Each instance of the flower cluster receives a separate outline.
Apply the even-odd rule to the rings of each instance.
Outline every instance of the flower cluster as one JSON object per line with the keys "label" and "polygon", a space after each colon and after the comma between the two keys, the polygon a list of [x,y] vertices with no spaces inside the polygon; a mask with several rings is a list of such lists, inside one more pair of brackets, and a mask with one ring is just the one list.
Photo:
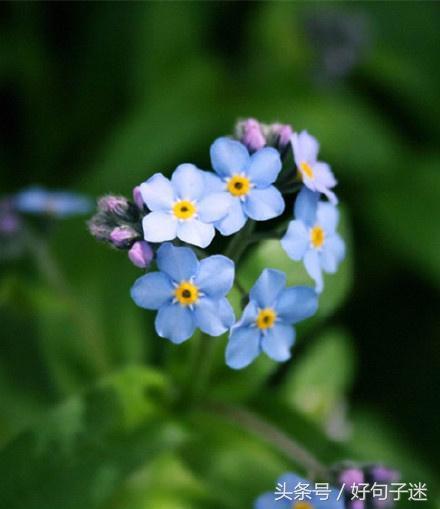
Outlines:
{"label": "flower cluster", "polygon": [[[229,342],[226,349],[226,362],[232,369],[241,369],[248,365],[262,352],[278,362],[287,361],[295,338],[294,324],[313,315],[318,307],[318,295],[324,288],[322,272],[334,273],[344,257],[344,243],[336,231],[338,221],[337,200],[333,190],[336,181],[328,164],[318,160],[319,142],[305,131],[296,134],[289,124],[263,124],[254,119],[237,122],[233,137],[219,137],[210,147],[211,170],[202,169],[190,163],[179,164],[169,178],[161,173],[156,173],[133,189],[133,201],[117,196],[105,196],[98,201],[98,211],[88,224],[92,235],[118,249],[127,251],[131,261],[140,268],[146,269],[154,265],[158,268],[140,277],[132,287],[131,295],[137,306],[157,311],[155,326],[158,335],[178,344],[191,337],[197,328],[211,336],[218,336],[229,331]],[[256,229],[260,239],[277,231],[281,245],[292,260],[303,262],[306,270],[315,282],[315,287],[286,287],[286,274],[274,268],[265,268],[247,295],[240,284],[238,272],[240,257],[255,240],[249,232]],[[234,285],[241,291],[244,308],[238,321],[226,296]],[[219,242],[212,243],[217,233],[224,237],[233,236],[222,255],[217,253]],[[293,204],[294,216],[289,211]]]}

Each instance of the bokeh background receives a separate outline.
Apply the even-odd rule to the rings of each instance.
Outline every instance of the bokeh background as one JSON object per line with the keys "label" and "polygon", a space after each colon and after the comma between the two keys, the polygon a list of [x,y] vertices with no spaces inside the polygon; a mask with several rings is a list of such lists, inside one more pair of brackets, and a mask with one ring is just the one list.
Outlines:
{"label": "bokeh background", "polygon": [[[222,337],[216,356],[215,370],[204,397],[243,405],[258,412],[303,443],[326,464],[346,458],[384,462],[401,470],[404,481],[429,483],[430,501],[422,507],[436,507],[439,415],[439,264],[440,131],[439,4],[435,2],[349,3],[230,2],[76,3],[5,3],[0,3],[0,191],[7,195],[32,184],[71,189],[94,197],[109,192],[131,195],[131,189],[155,171],[171,172],[182,161],[209,168],[209,143],[232,130],[236,118],[252,116],[266,122],[281,121],[309,131],[321,140],[322,154],[337,174],[349,255],[336,276],[328,280],[319,316],[301,329],[292,361],[280,368],[265,358],[240,374],[222,367]],[[191,345],[178,348],[154,336],[151,314],[135,307],[128,292],[139,272],[122,254],[97,244],[87,233],[84,217],[55,223],[40,233],[40,241],[18,258],[0,260],[0,505],[6,509],[128,509],[245,508],[261,492],[273,488],[276,477],[287,469],[302,470],[269,445],[202,408],[190,411],[174,406],[176,386],[187,381]],[[270,261],[281,268],[287,262],[271,242],[249,252],[242,268],[247,283]],[[289,266],[293,280],[304,278],[298,263]]]}

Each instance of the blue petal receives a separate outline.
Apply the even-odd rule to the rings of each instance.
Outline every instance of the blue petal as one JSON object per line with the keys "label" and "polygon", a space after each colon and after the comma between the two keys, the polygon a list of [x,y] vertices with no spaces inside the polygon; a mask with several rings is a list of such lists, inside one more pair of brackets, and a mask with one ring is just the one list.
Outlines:
{"label": "blue petal", "polygon": [[345,245],[343,241],[339,235],[335,234],[326,239],[322,250],[320,253],[320,258],[322,266],[325,272],[332,273],[336,272],[339,264],[343,259],[345,255]]}
{"label": "blue petal", "polygon": [[162,242],[172,240],[176,237],[178,222],[169,212],[155,211],[148,214],[142,219],[142,224],[145,240],[151,242]]}
{"label": "blue petal", "polygon": [[279,296],[276,303],[275,308],[278,315],[284,322],[292,324],[303,320],[315,314],[318,307],[318,298],[316,292],[311,288],[303,286],[298,286],[284,289]]}
{"label": "blue petal", "polygon": [[294,159],[296,164],[298,165],[302,162],[306,162],[312,164],[317,160],[317,156],[319,151],[319,144],[317,140],[306,131],[302,131],[301,133],[294,133],[292,136],[291,141],[294,154]]}
{"label": "blue petal", "polygon": [[286,283],[286,275],[281,271],[273,269],[264,269],[254,285],[250,291],[249,295],[251,301],[255,301],[260,308],[264,308],[273,306],[278,296],[284,288]]}
{"label": "blue petal", "polygon": [[306,227],[302,221],[295,220],[290,222],[287,230],[284,236],[280,241],[283,248],[291,259],[298,261],[302,259],[306,251],[309,244],[309,235]]}
{"label": "blue petal", "polygon": [[221,179],[218,175],[212,172],[199,170],[202,175],[204,179],[205,185],[205,191],[207,194],[221,192],[226,192],[226,185],[225,181]]}
{"label": "blue petal", "polygon": [[211,146],[210,151],[212,166],[216,173],[223,177],[231,176],[237,173],[243,172],[249,160],[249,154],[245,146],[239,142],[225,137],[217,139]]}
{"label": "blue petal", "polygon": [[172,204],[175,200],[175,196],[173,188],[169,180],[160,173],[156,173],[145,182],[140,185],[140,191],[144,202],[151,211],[170,211]]}
{"label": "blue petal", "polygon": [[339,501],[338,499],[339,495],[339,491],[337,488],[330,486],[329,489],[331,490],[328,500],[323,500],[322,497],[312,493],[311,496],[311,503],[314,509],[345,509],[344,496],[341,496]]}
{"label": "blue petal", "polygon": [[295,219],[300,220],[310,227],[314,225],[316,221],[318,202],[320,197],[320,193],[314,192],[303,186],[295,201],[294,212]]}
{"label": "blue petal", "polygon": [[255,324],[258,314],[258,307],[255,303],[255,302],[250,301],[246,306],[240,319],[235,326],[239,327],[244,326]]}
{"label": "blue petal", "polygon": [[205,182],[200,170],[191,164],[180,164],[172,174],[171,181],[176,197],[182,200],[198,200],[204,192]]}
{"label": "blue petal", "polygon": [[195,245],[202,248],[206,248],[212,241],[215,235],[215,229],[213,225],[202,222],[196,219],[192,219],[179,222],[177,226],[177,237],[184,242]]}
{"label": "blue petal", "polygon": [[233,198],[231,204],[228,214],[221,220],[215,225],[222,235],[227,236],[237,232],[244,226],[247,220],[246,216],[243,211],[242,201],[238,198]]}
{"label": "blue petal", "polygon": [[137,305],[143,308],[153,310],[158,309],[172,299],[173,295],[173,286],[168,276],[160,272],[152,272],[138,278],[133,285],[130,292],[132,298]]}
{"label": "blue petal", "polygon": [[241,369],[249,365],[260,353],[260,331],[255,327],[237,327],[232,329],[228,344],[226,350],[226,364],[233,369]]}
{"label": "blue petal", "polygon": [[304,265],[308,273],[312,279],[314,279],[316,286],[315,288],[318,293],[321,293],[323,289],[323,284],[322,273],[320,263],[319,255],[317,251],[313,249],[309,249],[306,253],[304,257]]}
{"label": "blue petal", "polygon": [[200,261],[199,270],[195,280],[195,282],[202,292],[215,299],[218,299],[226,295],[232,287],[234,280],[235,269],[233,261],[222,255],[213,255]]}
{"label": "blue petal", "polygon": [[280,192],[274,187],[274,186],[270,186],[263,189],[252,189],[248,195],[244,203],[244,209],[246,214],[251,218],[258,221],[268,220],[281,215],[285,207],[285,202]]}
{"label": "blue petal", "polygon": [[317,209],[317,222],[324,230],[326,234],[333,234],[336,230],[339,219],[339,213],[337,208],[330,203],[320,202]]}
{"label": "blue petal", "polygon": [[228,192],[218,192],[216,193],[208,194],[199,202],[197,209],[200,220],[206,223],[210,223],[218,221],[225,217],[228,213],[231,207],[233,198]]}
{"label": "blue petal", "polygon": [[[254,505],[254,509],[292,509],[292,502],[285,498],[281,500],[276,500],[276,494],[269,492],[260,496],[256,501]],[[293,492],[293,489],[289,490]],[[293,496],[290,497],[293,498]]]}
{"label": "blue petal", "polygon": [[169,243],[165,243],[157,250],[157,265],[160,270],[170,276],[172,280],[178,283],[182,281],[188,280],[196,274],[198,270],[199,264],[195,254],[190,248],[184,247],[176,247]]}
{"label": "blue petal", "polygon": [[204,297],[199,300],[194,309],[196,324],[202,331],[212,336],[218,336],[226,332],[231,327],[235,320],[233,309],[225,297],[219,300],[214,300]]}
{"label": "blue petal", "polygon": [[174,343],[178,344],[190,338],[193,334],[196,326],[193,313],[189,308],[176,303],[177,304],[168,304],[160,308],[157,314],[155,322],[155,327],[158,334],[160,336],[168,339]]}
{"label": "blue petal", "polygon": [[266,330],[266,331],[263,335],[262,344],[262,348],[265,353],[274,360],[280,362],[284,362],[290,358],[290,349],[294,343],[295,333],[293,326],[285,324],[276,324],[271,328]]}
{"label": "blue petal", "polygon": [[280,155],[278,151],[271,147],[267,147],[257,151],[251,157],[249,161],[246,173],[254,184],[258,187],[266,187],[275,182],[282,167]]}

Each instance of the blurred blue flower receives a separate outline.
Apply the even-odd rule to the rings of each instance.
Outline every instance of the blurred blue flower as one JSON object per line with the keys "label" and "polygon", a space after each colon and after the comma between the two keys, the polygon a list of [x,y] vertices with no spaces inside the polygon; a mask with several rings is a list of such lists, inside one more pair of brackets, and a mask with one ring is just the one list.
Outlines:
{"label": "blurred blue flower", "polygon": [[285,205],[282,195],[273,185],[281,169],[282,165],[278,151],[270,147],[263,148],[250,155],[246,147],[240,142],[224,137],[216,140],[212,145],[210,151],[212,166],[217,175],[204,171],[208,184],[211,189],[232,197],[232,203],[228,213],[225,217],[216,223],[216,227],[224,235],[230,235],[240,230],[249,218],[258,221],[268,220],[278,216],[284,211]]}
{"label": "blurred blue flower", "polygon": [[322,488],[322,493],[318,491],[314,484],[304,479],[293,473],[286,473],[277,480],[276,490],[273,492],[268,492],[260,496],[256,501],[254,505],[254,509],[344,509],[344,504],[343,500],[338,500],[339,492],[336,488],[328,487],[328,495],[325,494],[326,488]]}
{"label": "blurred blue flower", "polygon": [[143,220],[143,228],[145,240],[151,242],[162,242],[172,240],[176,237],[185,242],[204,248],[210,244],[215,234],[213,223],[225,217],[231,205],[231,198],[224,193],[211,193],[207,191],[202,173],[193,164],[181,164],[174,172],[170,180],[158,172],[140,186],[140,190],[143,200],[151,212],[146,215]]}
{"label": "blurred blue flower", "polygon": [[158,311],[155,322],[156,330],[159,336],[169,339],[174,343],[180,343],[191,337],[197,327],[211,336],[217,336],[227,331],[235,320],[233,310],[225,296],[230,290],[233,284],[235,270],[233,261],[223,255],[216,255],[205,258],[199,262],[191,249],[184,247],[175,247],[170,243],[165,243],[157,250],[157,265],[160,271],[147,274],[137,279],[131,290],[131,296],[137,305],[144,308]]}
{"label": "blurred blue flower", "polygon": [[331,190],[337,183],[337,182],[328,164],[317,160],[319,145],[318,141],[305,130],[300,133],[293,133],[291,140],[295,162],[300,176],[305,186],[311,190],[317,192],[324,194],[333,204],[337,204],[337,197]]}
{"label": "blurred blue flower", "polygon": [[290,222],[286,233],[281,240],[282,246],[290,258],[296,261],[303,260],[306,270],[316,283],[316,291],[321,292],[323,288],[322,270],[328,273],[335,273],[339,264],[345,256],[345,243],[336,232],[339,216],[337,208],[332,203],[319,202],[319,194],[303,188],[296,199],[294,211],[295,219]]}
{"label": "blurred blue flower", "polygon": [[52,191],[39,187],[32,187],[17,193],[14,198],[14,204],[17,211],[24,213],[53,216],[60,218],[66,218],[74,215],[85,214],[89,212],[92,208],[92,203],[89,198],[80,194],[67,191]]}
{"label": "blurred blue flower", "polygon": [[290,351],[295,339],[295,330],[293,325],[311,316],[316,312],[318,304],[317,294],[313,289],[301,286],[286,288],[286,277],[283,272],[272,269],[264,269],[249,294],[250,301],[246,307],[240,320],[232,327],[226,351],[226,364],[234,369],[241,369],[248,365],[263,351],[274,360],[281,362],[290,358]]}

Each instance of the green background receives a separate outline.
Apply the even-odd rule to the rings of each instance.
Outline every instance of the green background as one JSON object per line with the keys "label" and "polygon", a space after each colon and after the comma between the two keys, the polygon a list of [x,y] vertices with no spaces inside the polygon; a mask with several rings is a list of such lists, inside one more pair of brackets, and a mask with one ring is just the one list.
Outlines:
{"label": "green background", "polygon": [[[204,404],[209,400],[242,405],[258,413],[307,446],[326,465],[344,459],[382,461],[401,470],[403,481],[428,482],[430,503],[420,506],[436,508],[439,418],[438,403],[440,240],[439,236],[440,156],[439,146],[440,78],[438,63],[440,9],[438,3],[214,3],[1,3],[0,8],[0,190],[6,195],[33,183],[81,191],[93,197],[109,192],[130,195],[132,188],[157,170],[168,174],[182,161],[209,168],[209,146],[216,137],[231,132],[236,118],[252,116],[267,122],[280,121],[311,132],[320,139],[323,159],[330,162],[339,181],[338,192],[343,210],[342,229],[350,250],[337,275],[327,278],[318,316],[298,328],[298,342],[290,362],[281,367],[263,357],[247,370],[236,373],[223,366],[224,337],[218,340],[209,385],[201,384],[202,404],[195,406],[177,397],[179,387],[193,381],[190,360],[196,339],[178,347],[154,336],[151,314],[134,306],[128,288],[141,273],[122,254],[99,245],[87,234],[83,218],[60,222],[52,227],[48,246],[40,242],[22,258],[0,264],[0,505],[6,509],[127,509],[246,508],[264,490],[273,490],[276,477],[288,469],[304,472],[270,445],[213,414]],[[307,27],[310,19],[329,16],[361,23],[365,41],[352,69],[344,76],[328,76],[321,62],[327,48]],[[300,265],[289,261],[271,241],[249,252],[239,271],[248,286],[267,264],[288,270],[290,281],[308,281]]]}

